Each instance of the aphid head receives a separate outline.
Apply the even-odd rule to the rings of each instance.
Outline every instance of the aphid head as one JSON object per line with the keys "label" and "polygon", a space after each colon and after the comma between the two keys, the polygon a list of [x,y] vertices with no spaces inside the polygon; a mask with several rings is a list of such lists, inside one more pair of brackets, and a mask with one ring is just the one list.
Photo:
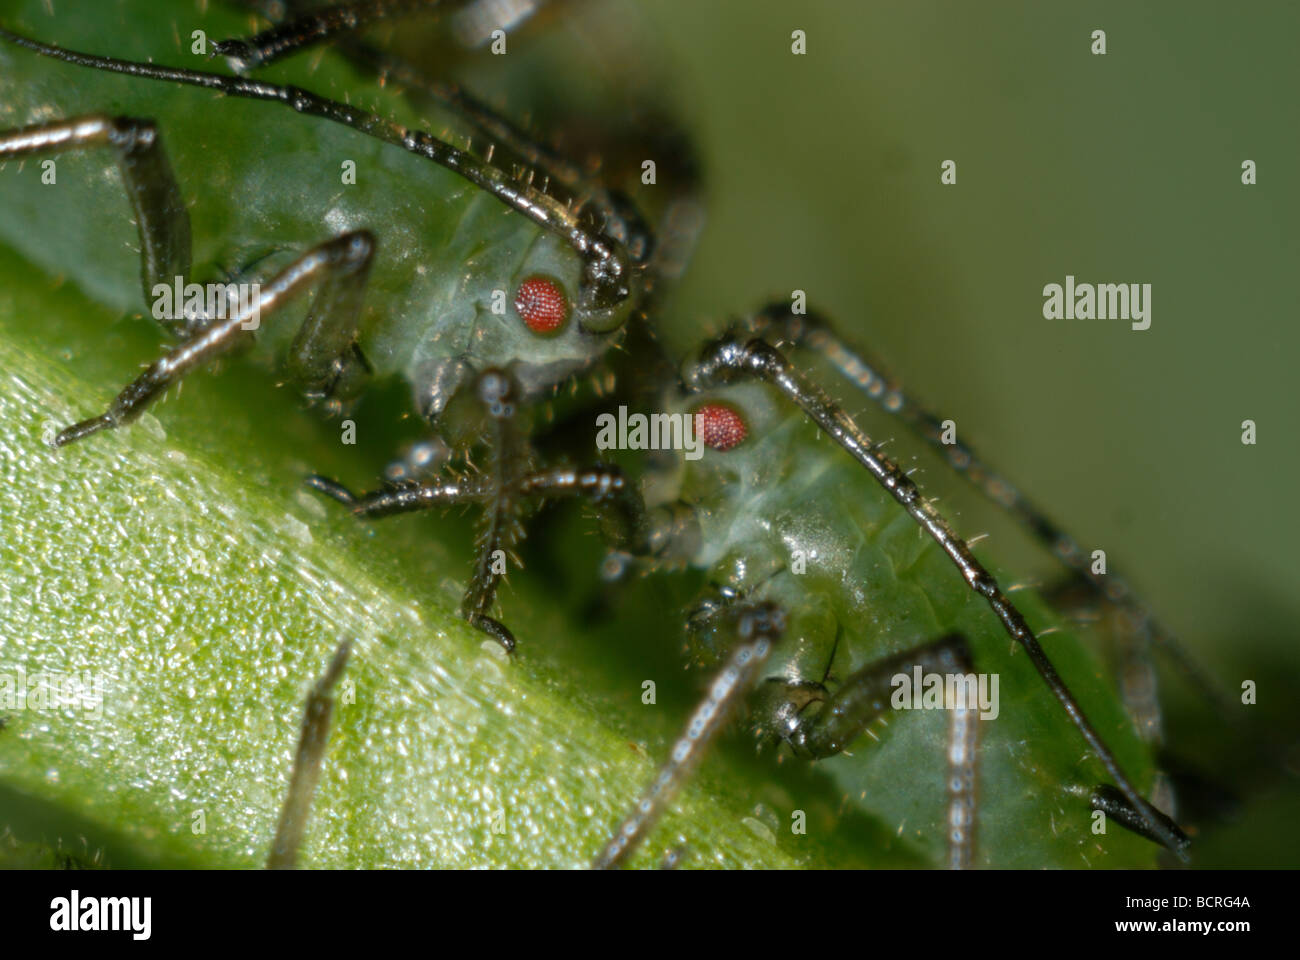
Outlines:
{"label": "aphid head", "polygon": [[532,242],[524,256],[511,265],[511,272],[488,290],[489,302],[479,302],[467,360],[476,369],[512,367],[523,396],[530,398],[542,394],[600,358],[622,335],[622,328],[632,311],[631,297],[611,307],[589,307],[582,262],[564,242],[545,234]]}
{"label": "aphid head", "polygon": [[557,386],[588,368],[622,338],[622,329],[634,306],[631,298],[614,307],[593,309],[584,306],[581,261],[565,243],[547,234],[530,238],[523,257],[504,244],[484,252],[456,290],[473,290],[473,298],[450,297],[432,312],[430,320],[398,348],[411,358],[408,370],[418,412],[432,423],[438,423],[459,392],[472,393],[477,370],[510,369],[522,403],[546,396]]}
{"label": "aphid head", "polygon": [[535,350],[539,340],[553,340],[552,348],[564,347],[570,352],[602,351],[609,338],[623,327],[640,297],[639,270],[631,265],[621,244],[598,237],[596,242],[610,257],[576,256],[572,248],[558,238],[546,235],[534,242],[509,279],[508,318]]}

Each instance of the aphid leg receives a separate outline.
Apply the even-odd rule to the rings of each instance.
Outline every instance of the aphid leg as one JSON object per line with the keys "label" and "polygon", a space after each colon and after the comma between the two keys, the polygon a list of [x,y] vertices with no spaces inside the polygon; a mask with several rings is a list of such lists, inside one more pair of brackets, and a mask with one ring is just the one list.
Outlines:
{"label": "aphid leg", "polygon": [[878,451],[860,427],[819,388],[794,368],[778,349],[760,338],[743,341],[729,335],[706,345],[699,359],[687,368],[684,379],[689,388],[701,390],[748,377],[772,384],[873,475],[950,558],[972,590],[983,596],[1010,636],[1022,646],[1050,690],[1133,808],[1141,812],[1154,836],[1185,859],[1187,853],[1173,832],[1158,819],[1157,812],[1136,790],[1059,675],[1024,618],[993,577],[974,556],[965,541],[956,536],[942,516],[921,495],[918,487],[895,463]]}
{"label": "aphid leg", "polygon": [[1240,712],[1232,710],[1224,692],[1169,631],[1160,625],[1125,580],[1111,569],[1103,574],[1094,572],[1090,557],[1080,546],[1078,541],[1023,495],[1017,487],[991,467],[963,439],[945,436],[943,420],[914,396],[904,392],[901,383],[872,355],[849,346],[834,331],[830,322],[816,313],[794,314],[789,302],[777,301],[757,312],[748,322],[749,330],[777,346],[801,347],[822,356],[843,377],[944,456],[950,466],[993,503],[1007,510],[1016,522],[1110,604],[1125,612],[1138,629],[1150,630],[1151,639],[1224,718],[1240,723]]}
{"label": "aphid leg", "polygon": [[[513,509],[501,496],[518,499],[584,496],[591,499],[600,513],[603,532],[616,545],[636,549],[642,528],[640,496],[618,468],[597,466],[581,470],[556,468],[527,474],[517,480],[501,476],[495,468],[487,476],[431,480],[408,486],[355,494],[338,482],[319,476],[307,477],[306,485],[350,507],[357,516],[370,519],[462,503],[482,503],[487,508],[487,521],[476,562],[474,578],[462,606],[462,614],[473,624],[496,639],[509,651],[514,649],[515,639],[503,625],[487,615],[504,565],[505,553],[522,533],[510,516]],[[514,494],[509,493],[509,484],[514,483]]]}
{"label": "aphid leg", "polygon": [[525,534],[518,514],[522,500],[521,487],[530,459],[527,443],[517,424],[519,396],[518,386],[507,371],[491,368],[479,374],[476,389],[477,396],[487,415],[490,462],[486,472],[487,490],[475,569],[462,603],[461,614],[472,625],[494,637],[510,653],[517,642],[508,629],[489,615],[500,583],[505,575],[507,557],[519,563],[512,550]]}
{"label": "aphid leg", "polygon": [[[313,10],[300,3],[281,0],[242,0],[246,4],[276,24],[253,38],[224,40],[213,45],[214,55],[226,57],[233,69],[246,73],[324,42],[337,41],[336,47],[351,59],[404,88],[415,90],[461,117],[497,148],[507,150],[525,163],[539,169],[548,178],[572,188],[599,188],[581,167],[458,86],[434,78],[414,64],[360,40],[356,34],[378,21],[447,5],[440,0],[368,0],[358,3],[341,3]],[[513,13],[516,25],[536,11],[521,3]],[[494,20],[492,25],[508,29],[510,25]]]}
{"label": "aphid leg", "polygon": [[[105,146],[113,151],[138,229],[141,253],[141,280],[145,303],[150,302],[155,284],[173,285],[176,277],[188,278],[191,262],[191,236],[189,215],[165,153],[158,129],[152,120],[94,114],[0,133],[0,160]],[[185,328],[182,321],[173,331],[180,332]]]}
{"label": "aphid leg", "polygon": [[658,569],[672,569],[686,565],[699,551],[702,535],[695,507],[685,501],[677,501],[656,507],[644,513],[645,519],[642,530],[630,546],[620,546],[615,538],[602,564],[601,578],[607,582],[619,582],[634,571],[643,572]]}
{"label": "aphid leg", "polygon": [[350,349],[355,334],[361,297],[374,249],[374,237],[364,230],[335,237],[304,253],[269,282],[261,286],[256,298],[238,307],[226,319],[206,322],[190,333],[189,337],[145,370],[116,397],[104,414],[80,422],[59,432],[53,444],[60,447],[101,430],[115,428],[133,420],[170,385],[195,368],[250,340],[263,314],[271,315],[306,287],[320,283],[320,291],[294,343],[289,360],[290,373],[309,390],[336,391],[344,379],[355,385],[349,374]]}
{"label": "aphid leg", "polygon": [[355,515],[369,519],[463,503],[478,503],[484,507],[484,523],[478,546],[474,573],[462,604],[462,616],[512,651],[516,640],[506,627],[488,615],[511,552],[524,533],[517,514],[524,501],[585,497],[596,507],[605,538],[619,550],[645,553],[646,523],[639,491],[616,466],[597,465],[582,469],[560,467],[529,471],[530,452],[515,423],[517,386],[508,373],[490,368],[478,377],[477,391],[489,423],[490,468],[481,476],[430,479],[419,483],[356,494],[338,482],[321,476],[307,477],[306,485],[351,508]]}
{"label": "aphid leg", "polygon": [[[686,139],[656,123],[650,147],[663,165],[671,158],[676,165],[667,181],[676,186],[663,218],[659,238],[628,198],[608,187],[604,179],[593,175],[460,86],[436,78],[416,64],[362,40],[358,32],[379,20],[435,8],[439,0],[381,0],[377,2],[343,3],[314,10],[304,9],[302,4],[250,0],[247,4],[272,20],[287,18],[249,40],[231,39],[214,44],[214,53],[226,57],[233,70],[245,73],[332,39],[347,58],[399,86],[422,107],[420,97],[462,118],[489,146],[488,159],[502,169],[512,169],[512,175],[583,215],[625,248],[634,264],[650,264],[649,277],[677,277],[683,270],[703,219],[696,198],[699,186],[697,169]],[[455,29],[471,46],[475,32],[486,38],[488,23],[508,29],[495,8],[476,14],[463,6],[453,14],[461,21]],[[522,4],[511,14],[519,23],[535,11]]]}
{"label": "aphid leg", "polygon": [[620,866],[643,840],[701,758],[708,745],[723,726],[737,703],[745,698],[757,682],[761,668],[785,627],[784,613],[774,605],[739,603],[728,609],[737,642],[723,667],[712,680],[704,700],[697,706],[680,737],[674,743],[669,758],[620,826],[593,862],[593,869],[608,869]]}
{"label": "aphid leg", "polygon": [[546,499],[585,497],[597,508],[602,534],[613,549],[639,555],[645,551],[646,520],[644,506],[638,489],[618,467],[598,464],[584,469],[560,467],[534,472],[525,477],[521,485],[521,495]]}
{"label": "aphid leg", "polygon": [[461,607],[464,618],[497,639],[510,652],[516,642],[506,627],[488,615],[505,570],[505,559],[525,534],[518,512],[525,499],[585,496],[598,508],[604,535],[622,549],[643,551],[644,511],[639,493],[617,467],[599,465],[582,469],[562,467],[529,472],[530,451],[515,422],[519,388],[505,371],[490,369],[479,375],[477,393],[487,412],[492,432],[490,440],[491,464],[486,476],[484,523],[479,542],[475,572]]}
{"label": "aphid leg", "polygon": [[[318,476],[308,477],[308,485],[348,506],[359,516],[374,518],[459,503],[480,503],[483,508],[483,525],[478,542],[474,572],[462,602],[461,614],[470,624],[492,636],[510,653],[517,643],[509,630],[490,615],[499,584],[505,575],[508,560],[518,561],[512,550],[525,534],[518,514],[525,497],[525,482],[530,474],[531,451],[517,423],[519,390],[511,374],[491,367],[478,375],[475,392],[484,412],[487,426],[484,438],[490,457],[488,469],[481,476],[464,479],[437,479],[417,484],[356,495],[337,482]],[[598,489],[602,479],[592,481]]]}
{"label": "aphid leg", "polygon": [[493,637],[509,652],[513,651],[516,641],[508,628],[485,613],[491,607],[499,580],[503,574],[506,552],[520,534],[518,520],[514,518],[509,492],[495,482],[495,477],[460,479],[437,479],[406,487],[355,494],[338,482],[316,475],[306,478],[307,485],[348,506],[360,517],[373,518],[463,503],[481,503],[485,505],[486,526],[480,541],[474,576],[464,598],[461,613],[472,625]]}
{"label": "aphid leg", "polygon": [[[1184,816],[1194,823],[1205,819],[1224,822],[1234,819],[1239,812],[1238,790],[1245,786],[1239,774],[1235,779],[1232,790],[1197,771],[1183,759],[1165,750],[1164,714],[1158,690],[1159,679],[1153,655],[1150,622],[1136,624],[1125,610],[1105,604],[1101,613],[1108,616],[1110,643],[1120,698],[1139,736],[1151,746],[1158,760],[1151,796],[1152,805],[1174,818]],[[1047,594],[1053,604],[1067,615],[1084,622],[1096,620],[1099,614],[1097,593],[1082,578],[1072,577],[1069,581],[1048,589]],[[1253,744],[1271,768],[1282,758],[1281,752],[1271,753],[1268,746]],[[1116,815],[1120,823],[1134,830],[1122,815]],[[1094,802],[1093,807],[1111,813],[1110,808]],[[1143,837],[1149,834],[1137,829]]]}
{"label": "aphid leg", "polygon": [[[973,662],[964,637],[954,634],[869,665],[850,676],[814,711],[805,709],[816,699],[807,684],[790,684],[790,696],[778,705],[776,727],[796,752],[820,759],[840,753],[862,734],[872,722],[890,710],[896,676],[909,676],[918,665],[924,673],[951,677],[973,677]],[[978,707],[973,694],[973,684],[953,688],[954,699],[944,705],[949,712],[948,759],[948,867],[955,869],[970,867],[972,861],[975,825]]]}
{"label": "aphid leg", "polygon": [[[442,107],[461,117],[497,148],[507,150],[529,165],[540,168],[547,177],[574,188],[586,179],[579,166],[508,120],[499,113],[458,86],[435,79],[415,65],[386,50],[367,44],[355,35],[356,31],[337,31],[337,47],[344,55],[389,81],[430,98]],[[274,45],[261,39],[283,31],[301,35],[302,29],[293,25],[303,21],[299,19],[286,21],[248,41],[222,41],[233,45],[229,54],[221,47],[217,54],[236,58],[231,65],[242,72],[269,63],[268,53],[277,59],[310,46],[317,38],[289,49],[268,49]],[[244,0],[274,22],[276,18],[268,7],[280,0]],[[297,4],[290,4],[289,16],[298,16]],[[240,43],[253,48],[251,62]],[[521,5],[518,12],[525,17],[529,11]]]}
{"label": "aphid leg", "polygon": [[213,43],[213,54],[227,58],[232,68],[240,72],[247,72],[340,36],[357,32],[380,20],[435,8],[442,0],[352,0],[320,7],[296,16],[248,39],[229,39]]}
{"label": "aphid leg", "polygon": [[339,646],[325,672],[313,687],[308,697],[289,787],[267,864],[267,869],[291,869],[295,867],[313,797],[319,778],[328,740],[333,703],[332,692],[343,672],[351,652],[351,641],[345,641]]}
{"label": "aphid leg", "polygon": [[[1106,635],[1114,639],[1107,646],[1120,698],[1138,736],[1156,752],[1164,745],[1164,717],[1159,692],[1159,680],[1152,652],[1152,625],[1150,620],[1135,619],[1126,609],[1102,602],[1098,610],[1099,596],[1090,583],[1072,574],[1066,582],[1044,591],[1051,604],[1066,617],[1086,624],[1104,616],[1109,625]],[[1176,795],[1172,779],[1159,767],[1155,772],[1150,801],[1159,810],[1177,815]]]}
{"label": "aphid leg", "polygon": [[486,478],[431,479],[417,484],[356,494],[338,482],[319,475],[311,475],[305,479],[306,485],[351,508],[358,517],[373,519],[403,513],[481,501],[488,495],[489,487]]}
{"label": "aphid leg", "polygon": [[[1127,829],[1157,843],[1164,843],[1163,839],[1152,831],[1142,813],[1134,809],[1122,793],[1111,785],[1102,784],[1095,789],[1090,798],[1090,805],[1094,811],[1100,811]],[[1175,837],[1177,846],[1173,848],[1176,853],[1182,853],[1190,846],[1190,840],[1172,819],[1157,811],[1157,816],[1161,824]]]}

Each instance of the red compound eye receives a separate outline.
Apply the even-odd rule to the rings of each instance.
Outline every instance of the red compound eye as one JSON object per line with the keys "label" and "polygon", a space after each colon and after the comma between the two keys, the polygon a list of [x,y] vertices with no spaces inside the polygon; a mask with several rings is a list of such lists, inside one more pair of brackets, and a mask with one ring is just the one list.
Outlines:
{"label": "red compound eye", "polygon": [[549,334],[558,331],[567,318],[569,307],[565,293],[558,283],[546,277],[534,276],[522,281],[517,290],[515,300],[516,309],[528,328],[537,334]]}
{"label": "red compound eye", "polygon": [[697,427],[705,445],[711,449],[719,451],[727,451],[741,443],[747,436],[747,427],[740,414],[730,407],[720,404],[708,404],[696,409]]}

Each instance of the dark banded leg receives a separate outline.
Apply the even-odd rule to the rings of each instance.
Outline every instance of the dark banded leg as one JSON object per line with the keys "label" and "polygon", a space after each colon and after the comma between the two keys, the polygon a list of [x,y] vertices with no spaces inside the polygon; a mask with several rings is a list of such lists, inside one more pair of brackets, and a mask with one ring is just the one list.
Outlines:
{"label": "dark banded leg", "polygon": [[344,641],[337,650],[324,675],[317,681],[308,697],[289,787],[267,864],[267,869],[291,869],[295,867],[312,801],[319,779],[328,740],[333,704],[333,689],[342,675],[351,651],[351,641]]}
{"label": "dark banded leg", "polygon": [[774,343],[809,349],[823,357],[846,379],[887,412],[897,417],[918,437],[943,454],[949,465],[990,501],[1008,511],[1018,524],[1049,550],[1056,559],[1094,589],[1098,595],[1128,615],[1136,630],[1150,631],[1151,642],[1165,652],[1175,666],[1224,717],[1240,723],[1240,712],[1229,709],[1230,702],[1215,680],[1201,667],[1171,632],[1160,625],[1126,581],[1112,570],[1104,574],[1093,573],[1089,555],[1080,547],[1079,542],[1027,498],[1008,479],[990,467],[970,445],[957,438],[952,444],[944,442],[943,419],[903,390],[900,381],[868,353],[849,347],[834,331],[830,323],[818,314],[795,315],[787,302],[776,302],[759,311],[749,322],[750,330]]}
{"label": "dark banded leg", "polygon": [[305,481],[306,485],[351,508],[357,516],[368,519],[468,503],[480,502],[487,494],[487,485],[481,478],[459,479],[433,479],[419,484],[355,494],[337,481],[318,475],[310,475]]}
{"label": "dark banded leg", "polygon": [[606,556],[602,565],[602,578],[608,582],[620,581],[635,571],[646,572],[657,569],[675,569],[687,566],[700,549],[702,534],[695,506],[684,501],[677,501],[672,503],[658,506],[646,513],[644,527],[633,543],[626,547],[613,546]]}
{"label": "dark banded leg", "polygon": [[[700,187],[698,167],[685,136],[658,117],[637,157],[656,157],[662,172],[672,162],[668,178],[661,172],[660,189],[672,189],[673,197],[653,230],[630,200],[610,187],[609,157],[605,158],[605,173],[595,176],[459,85],[434,78],[415,64],[352,36],[339,41],[338,48],[350,60],[400,87],[418,108],[436,107],[459,116],[487,146],[486,159],[510,171],[514,180],[539,185],[543,192],[583,211],[623,245],[635,263],[648,265],[650,276],[673,278],[682,274],[704,219],[698,201]],[[650,312],[643,303],[641,314]]]}
{"label": "dark banded leg", "polygon": [[646,549],[646,521],[644,505],[637,487],[616,466],[596,465],[582,469],[559,467],[531,473],[522,480],[520,492],[523,497],[548,499],[584,497],[594,505],[600,518],[602,534],[613,549],[633,553],[643,553]]}
{"label": "dark banded leg", "polygon": [[953,533],[946,520],[922,497],[917,486],[896,464],[879,452],[858,425],[818,387],[797,371],[775,347],[760,338],[743,341],[728,335],[704,347],[700,359],[686,371],[686,386],[699,390],[751,377],[776,387],[863,466],[947,554],[972,590],[984,597],[1012,639],[1021,644],[1044,681],[1133,808],[1141,812],[1153,834],[1182,857],[1187,856],[1172,832],[1158,820],[1157,813],[1134,787],[1059,675],[1021,614],[989,572],[976,559],[967,544]]}
{"label": "dark banded leg", "polygon": [[418,484],[356,495],[341,484],[318,475],[307,478],[307,485],[352,508],[358,516],[373,518],[462,503],[477,503],[483,506],[483,523],[478,541],[474,571],[462,601],[461,616],[473,626],[493,637],[510,653],[517,643],[510,631],[490,614],[500,581],[505,575],[506,561],[519,562],[512,552],[524,533],[519,514],[524,500],[524,485],[533,455],[517,424],[518,387],[509,373],[492,367],[478,375],[475,391],[486,419],[485,441],[491,461],[484,474],[467,479],[436,479]]}
{"label": "dark banded leg", "polygon": [[674,743],[669,758],[623,822],[592,863],[595,870],[619,867],[644,839],[667,807],[682,784],[698,764],[705,750],[725,723],[735,706],[753,689],[763,665],[784,628],[784,614],[773,605],[740,603],[727,612],[734,617],[734,631],[737,642],[724,666],[712,680],[706,697],[695,710],[682,734]]}
{"label": "dark banded leg", "polygon": [[502,515],[500,511],[505,507],[491,478],[437,479],[406,487],[355,494],[337,482],[314,474],[305,480],[308,486],[352,508],[356,516],[371,519],[403,513],[467,503],[484,503],[488,514],[487,533],[480,539],[474,574],[462,603],[461,614],[472,625],[494,638],[509,652],[513,651],[516,642],[509,629],[486,613],[492,603],[500,576],[495,570],[493,551],[509,549],[494,519]]}
{"label": "dark banded leg", "polygon": [[[788,722],[782,735],[798,753],[821,759],[840,753],[856,740],[872,722],[890,711],[895,677],[910,674],[918,665],[925,674],[973,676],[973,665],[965,638],[955,634],[866,666],[846,679],[816,712],[805,709],[814,701],[807,684],[792,685],[790,698],[781,710]],[[976,792],[976,754],[979,706],[958,696],[957,702],[944,704],[949,713],[949,731],[947,747],[948,779],[948,807],[947,814],[948,866],[956,870],[971,866],[974,847]]]}
{"label": "dark banded leg", "polygon": [[384,18],[436,8],[441,0],[381,0],[377,3],[346,3],[312,11],[297,0],[243,0],[244,4],[276,23],[277,17],[286,17],[270,29],[248,40],[232,39],[214,44],[214,54],[227,57],[236,71],[247,72],[330,39],[338,42],[334,45],[351,59],[402,88],[414,90],[462,118],[491,144],[512,154],[527,165],[540,169],[547,179],[577,189],[587,180],[579,166],[555,151],[458,86],[435,79],[411,63],[361,41],[356,35],[363,28]]}
{"label": "dark banded leg", "polygon": [[[480,541],[474,576],[462,605],[462,614],[477,627],[495,638],[510,652],[516,643],[508,629],[484,612],[489,608],[501,575],[494,573],[494,551],[507,550],[523,535],[517,520],[507,524],[504,519],[517,509],[506,501],[581,495],[590,498],[601,512],[603,532],[616,544],[635,545],[642,529],[640,497],[618,468],[596,466],[583,470],[560,468],[530,473],[514,482],[514,493],[510,493],[510,479],[499,472],[494,454],[494,468],[487,476],[447,479],[437,478],[413,485],[356,494],[337,482],[318,475],[307,477],[306,485],[351,508],[355,515],[369,519],[466,503],[484,504],[487,514],[486,530]],[[518,458],[518,450],[508,455]]]}
{"label": "dark banded leg", "polygon": [[304,12],[250,38],[221,40],[213,44],[214,55],[227,58],[234,70],[248,72],[314,46],[363,29],[381,20],[435,8],[440,5],[440,0],[352,0],[332,4]]}
{"label": "dark banded leg", "polygon": [[580,470],[566,467],[548,469],[531,474],[524,479],[522,490],[523,496],[547,499],[581,496],[592,502],[599,519],[602,535],[609,548],[602,565],[601,578],[609,583],[621,580],[638,560],[656,563],[678,557],[683,561],[694,554],[698,546],[699,534],[693,506],[681,503],[647,512],[639,490],[616,466],[597,465]]}
{"label": "dark banded leg", "polygon": [[530,451],[517,423],[518,387],[506,371],[490,369],[479,374],[475,392],[487,415],[490,457],[483,517],[474,572],[462,603],[461,614],[468,622],[492,636],[510,653],[517,641],[505,626],[489,615],[508,560],[520,564],[513,550],[525,534],[519,514],[522,503],[521,489],[530,458]]}
{"label": "dark banded leg", "polygon": [[[1101,601],[1092,586],[1078,577],[1070,577],[1069,581],[1043,592],[1051,603],[1066,616],[1082,623],[1094,622],[1100,617],[1107,621],[1107,654],[1117,680],[1120,699],[1139,737],[1158,755],[1164,743],[1164,716],[1159,694],[1159,679],[1152,651],[1152,623],[1136,619],[1125,609]],[[1177,796],[1172,780],[1161,766],[1156,768],[1150,796],[1153,806],[1172,815],[1178,814]]]}
{"label": "dark banded leg", "polygon": [[[113,151],[138,231],[141,253],[141,279],[144,303],[152,303],[154,286],[162,284],[172,287],[177,277],[188,278],[191,262],[191,236],[189,215],[153,120],[95,114],[0,133],[0,160],[92,148],[106,147]],[[175,322],[174,332],[184,331],[184,321]]]}
{"label": "dark banded leg", "polygon": [[374,248],[373,236],[364,230],[339,236],[309,250],[261,288],[256,299],[225,319],[207,323],[149,367],[116,397],[105,413],[70,426],[56,435],[54,446],[62,446],[104,429],[116,428],[137,418],[166,388],[192,370],[249,341],[263,314],[271,315],[308,286],[319,285],[320,290],[292,348],[288,366],[292,376],[310,390],[334,387],[349,353],[330,355],[341,343],[350,348],[356,333],[359,307]]}
{"label": "dark banded leg", "polygon": [[521,505],[527,500],[582,496],[591,500],[600,513],[603,533],[620,548],[639,549],[644,533],[644,512],[639,493],[618,468],[600,465],[583,469],[562,467],[536,471],[525,471],[532,456],[514,423],[516,387],[507,373],[491,369],[478,377],[478,394],[489,420],[491,466],[485,474],[468,478],[437,478],[415,484],[356,494],[338,482],[316,475],[307,478],[306,485],[351,508],[355,515],[369,519],[466,503],[482,504],[484,511],[483,531],[479,540],[474,573],[462,603],[461,616],[512,651],[516,640],[505,626],[489,615],[504,568],[503,562],[524,535],[518,515]]}
{"label": "dark banded leg", "polygon": [[[1154,842],[1164,843],[1161,837],[1156,835],[1150,828],[1147,821],[1142,813],[1134,809],[1122,793],[1111,785],[1103,784],[1096,788],[1090,798],[1090,806],[1095,811],[1101,811],[1125,828]],[[1176,842],[1175,853],[1184,851],[1190,846],[1190,840],[1172,819],[1156,811],[1160,823],[1174,836]]]}
{"label": "dark banded leg", "polygon": [[947,830],[948,842],[948,868],[953,869],[966,869],[972,865],[976,834],[978,725],[980,721],[979,710],[973,704],[949,703],[949,733],[947,746],[948,792]]}

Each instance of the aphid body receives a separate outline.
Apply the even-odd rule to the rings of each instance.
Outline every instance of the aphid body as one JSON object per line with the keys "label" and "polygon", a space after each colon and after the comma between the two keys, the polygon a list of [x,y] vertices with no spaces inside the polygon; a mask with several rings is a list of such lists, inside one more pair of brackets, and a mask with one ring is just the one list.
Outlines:
{"label": "aphid body", "polygon": [[[679,455],[651,484],[661,502],[689,515],[677,523],[695,529],[681,539],[687,555],[674,557],[706,571],[710,586],[699,600],[689,632],[691,659],[713,665],[725,658],[734,637],[708,619],[709,609],[731,596],[774,604],[787,615],[784,636],[772,651],[750,701],[747,722],[757,737],[790,758],[790,710],[812,717],[855,671],[950,633],[966,637],[975,674],[996,678],[997,715],[978,720],[978,777],[973,864],[989,866],[1091,866],[1152,864],[1159,848],[1113,825],[1097,834],[1088,796],[1106,776],[1047,693],[1024,652],[1012,647],[986,605],[953,575],[949,560],[871,480],[770,386],[744,384],[668,401],[667,409],[683,413],[710,411],[716,445],[695,461]],[[947,803],[947,710],[893,710],[819,764],[844,790],[844,800],[895,830],[900,849],[911,849],[936,866],[945,863]],[[1016,591],[1016,601],[1034,621],[1052,658],[1130,774],[1149,783],[1150,760],[1098,662],[1031,591]]]}

